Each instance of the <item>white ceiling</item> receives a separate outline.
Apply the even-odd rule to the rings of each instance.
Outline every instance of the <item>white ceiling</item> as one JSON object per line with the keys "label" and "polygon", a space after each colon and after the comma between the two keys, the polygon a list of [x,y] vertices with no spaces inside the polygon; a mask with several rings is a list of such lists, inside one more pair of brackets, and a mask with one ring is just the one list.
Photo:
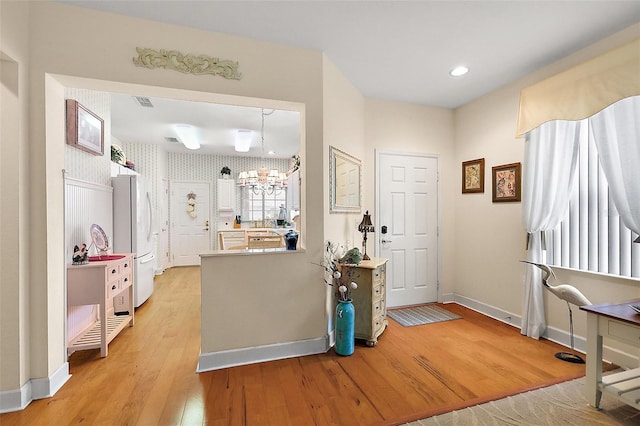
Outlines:
{"label": "white ceiling", "polygon": [[[266,109],[180,100],[154,97],[146,97],[154,107],[142,107],[134,95],[111,93],[111,134],[122,142],[153,144],[163,144],[169,152],[188,152],[234,156],[249,156],[256,157],[269,156],[268,151],[274,151],[273,158],[288,158],[299,153],[300,139],[300,112]],[[187,124],[193,126],[198,134],[201,148],[192,152],[179,143],[168,142],[167,138],[180,138],[175,129],[175,124]],[[234,150],[235,134],[238,129],[253,131],[251,149],[246,153],[239,153]],[[262,140],[262,114],[264,110],[264,152]]]}
{"label": "white ceiling", "polygon": [[[322,51],[366,97],[449,108],[456,108],[547,65],[592,43],[640,21],[640,1],[564,1],[560,0],[542,1],[460,1],[452,0],[430,1],[200,1],[179,0],[171,1],[134,0],[127,1],[56,0],[62,2],[109,12]],[[462,63],[471,69],[466,76],[455,78],[448,75],[449,69]]]}

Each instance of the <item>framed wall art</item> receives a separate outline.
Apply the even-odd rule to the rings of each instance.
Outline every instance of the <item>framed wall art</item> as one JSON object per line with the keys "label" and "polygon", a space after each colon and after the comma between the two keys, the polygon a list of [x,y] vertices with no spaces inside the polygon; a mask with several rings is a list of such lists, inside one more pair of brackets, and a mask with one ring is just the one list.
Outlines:
{"label": "framed wall art", "polygon": [[506,202],[521,201],[521,163],[512,163],[509,164],[492,167],[492,202]]}
{"label": "framed wall art", "polygon": [[466,161],[462,163],[462,193],[484,193],[484,180],[485,176],[484,172],[485,166],[485,158],[477,159],[476,160]]}
{"label": "framed wall art", "polygon": [[94,113],[75,100],[71,99],[66,99],[67,135],[67,144],[71,145],[90,153],[94,155],[103,155],[104,151],[104,121]]}

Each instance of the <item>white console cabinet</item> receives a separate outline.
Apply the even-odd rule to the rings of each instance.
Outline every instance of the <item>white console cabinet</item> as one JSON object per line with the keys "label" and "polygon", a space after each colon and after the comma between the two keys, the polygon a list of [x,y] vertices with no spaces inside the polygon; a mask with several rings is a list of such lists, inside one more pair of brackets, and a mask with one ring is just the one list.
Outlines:
{"label": "white console cabinet", "polygon": [[[68,354],[80,350],[100,348],[102,357],[106,357],[108,353],[108,345],[125,327],[134,325],[134,309],[133,254],[122,254],[103,256],[107,260],[93,261],[83,265],[67,265],[67,306],[94,305],[99,305],[99,317],[97,321],[77,336],[68,342],[67,349]],[[123,315],[108,315],[114,297],[122,295],[128,290],[129,302],[128,313]]]}

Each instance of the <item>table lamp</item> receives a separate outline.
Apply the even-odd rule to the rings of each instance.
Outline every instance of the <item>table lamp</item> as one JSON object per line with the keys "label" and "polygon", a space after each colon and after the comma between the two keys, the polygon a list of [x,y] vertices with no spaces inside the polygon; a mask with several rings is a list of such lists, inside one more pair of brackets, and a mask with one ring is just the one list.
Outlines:
{"label": "table lamp", "polygon": [[366,246],[367,236],[368,231],[374,233],[374,227],[372,223],[371,218],[367,210],[363,217],[362,221],[358,226],[358,230],[363,233],[363,260],[370,260],[370,258],[367,254]]}

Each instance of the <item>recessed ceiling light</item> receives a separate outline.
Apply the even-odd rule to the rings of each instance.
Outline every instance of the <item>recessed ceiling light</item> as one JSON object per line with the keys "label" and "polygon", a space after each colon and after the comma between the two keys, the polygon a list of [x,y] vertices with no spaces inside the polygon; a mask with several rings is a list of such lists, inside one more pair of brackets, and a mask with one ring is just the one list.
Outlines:
{"label": "recessed ceiling light", "polygon": [[180,141],[187,148],[192,150],[200,148],[200,144],[197,135],[196,130],[193,126],[182,124],[178,124],[174,126],[174,128]]}
{"label": "recessed ceiling light", "polygon": [[456,77],[461,76],[465,74],[469,71],[469,68],[465,66],[457,66],[450,71],[450,75]]}
{"label": "recessed ceiling light", "polygon": [[272,150],[271,150],[266,154],[271,155],[275,155],[275,152]]}

